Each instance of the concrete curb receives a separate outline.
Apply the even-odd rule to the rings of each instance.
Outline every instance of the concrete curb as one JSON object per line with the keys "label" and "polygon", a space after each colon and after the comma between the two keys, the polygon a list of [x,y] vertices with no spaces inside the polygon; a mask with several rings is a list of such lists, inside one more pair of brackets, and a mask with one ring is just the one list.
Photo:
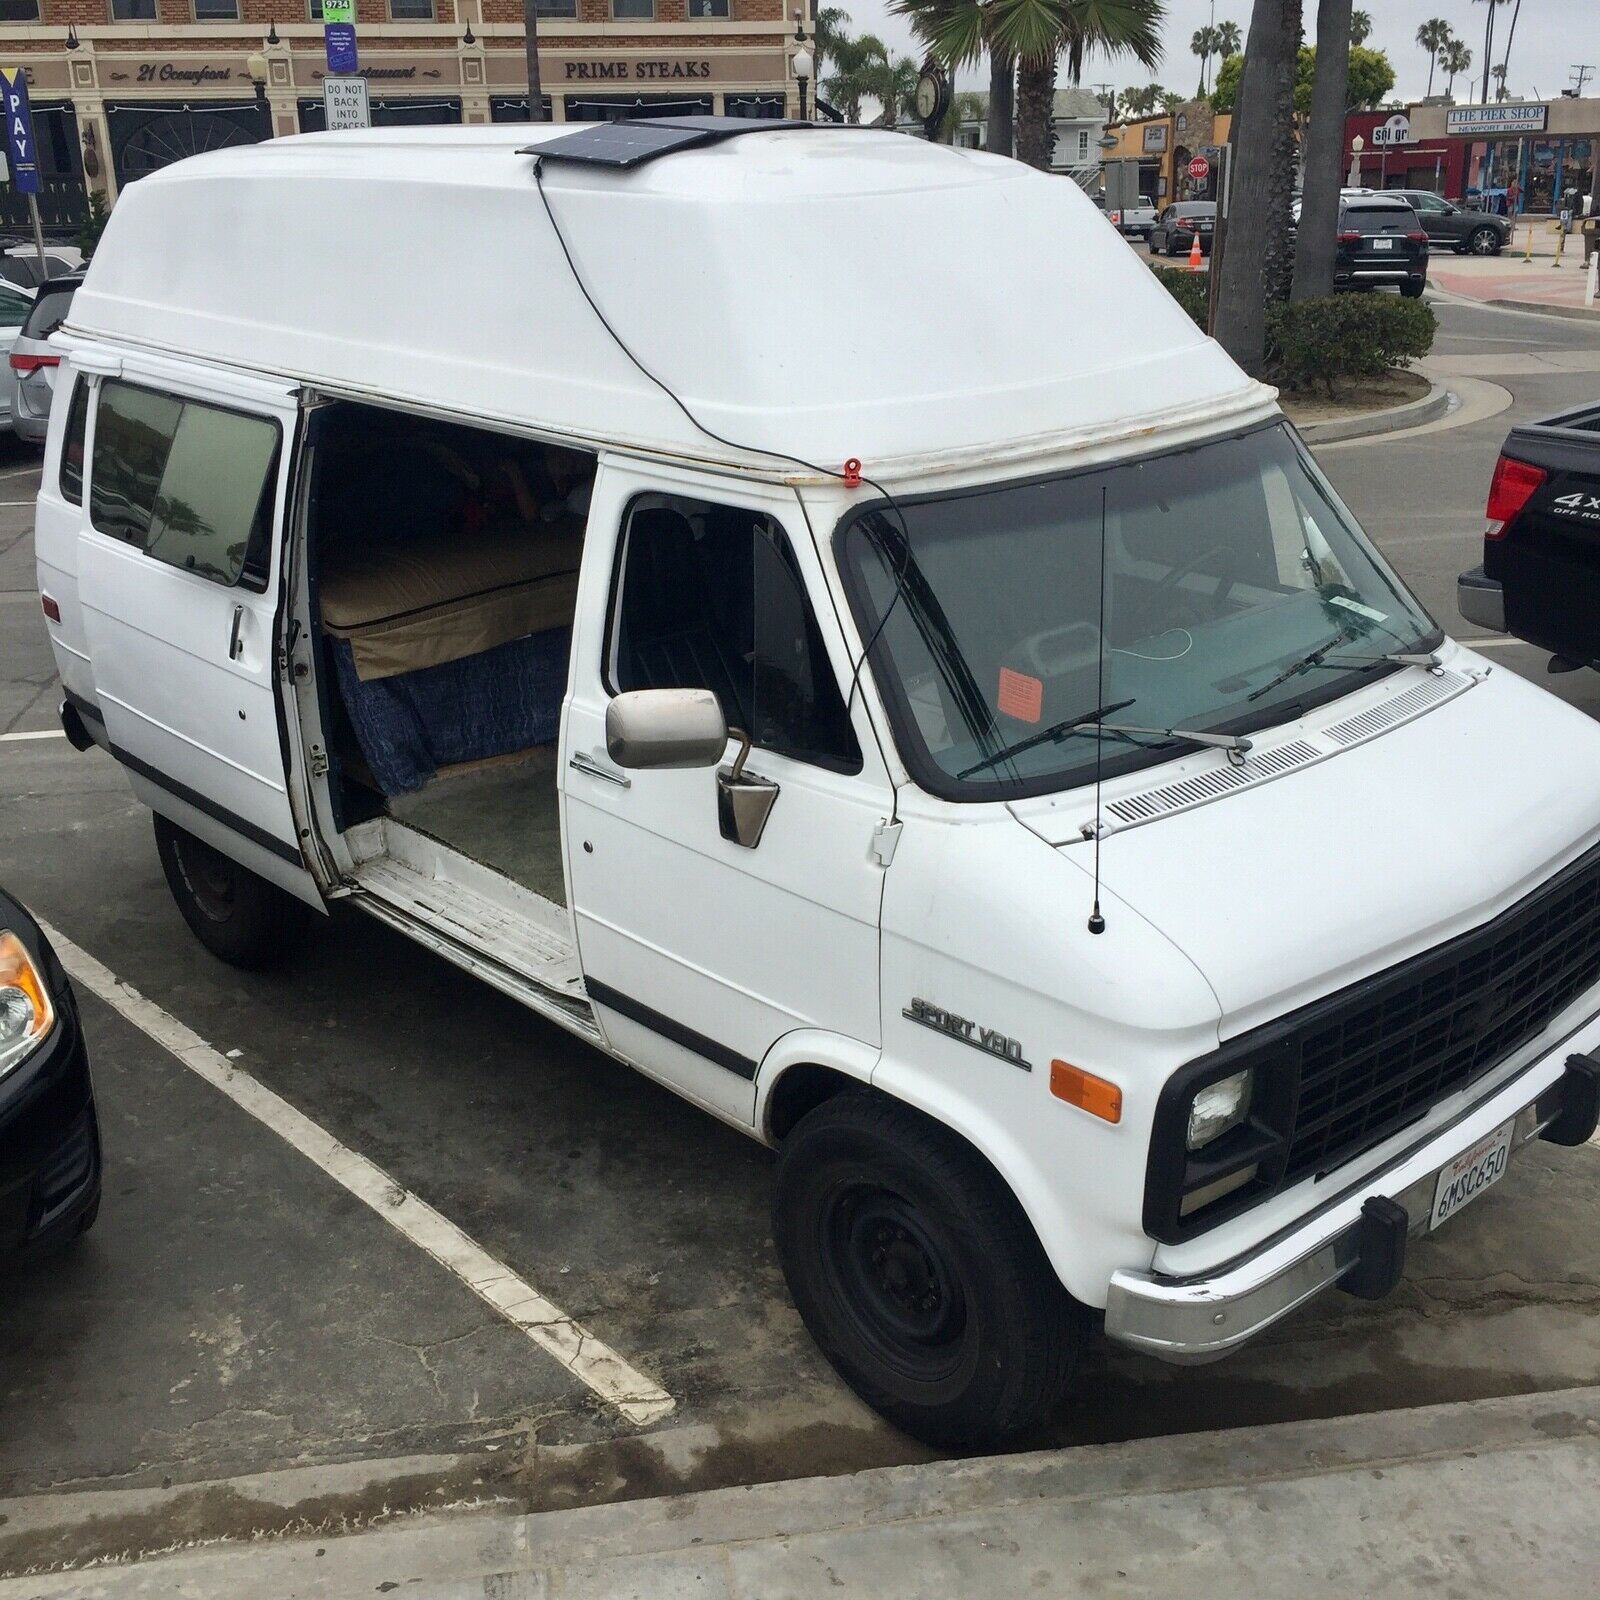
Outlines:
{"label": "concrete curb", "polygon": [[1492,299],[1478,302],[1499,308],[1530,312],[1580,321],[1592,321],[1600,323],[1600,301],[1592,308],[1561,306],[1538,302],[1526,302],[1513,299]]}
{"label": "concrete curb", "polygon": [[1450,391],[1445,384],[1433,380],[1428,394],[1414,401],[1353,417],[1309,423],[1298,427],[1301,437],[1309,444],[1340,442],[1403,431],[1432,421],[1446,412],[1450,403]]}
{"label": "concrete curb", "polygon": [[1051,1593],[1170,1595],[1174,1561],[1182,1559],[1191,1596],[1369,1594],[1385,1569],[1389,1595],[1416,1595],[1470,1577],[1474,1595],[1589,1595],[1600,1542],[1591,1489],[1600,1478],[1600,1386],[1540,1394],[1066,1450],[911,1466],[523,1516],[496,1509],[421,1517],[348,1536],[193,1550],[132,1565],[0,1581],[0,1600],[122,1599],[228,1595],[231,1600],[297,1600],[399,1590],[423,1600],[695,1595],[704,1600],[744,1600],[748,1596],[925,1595],[936,1589],[997,1595]]}

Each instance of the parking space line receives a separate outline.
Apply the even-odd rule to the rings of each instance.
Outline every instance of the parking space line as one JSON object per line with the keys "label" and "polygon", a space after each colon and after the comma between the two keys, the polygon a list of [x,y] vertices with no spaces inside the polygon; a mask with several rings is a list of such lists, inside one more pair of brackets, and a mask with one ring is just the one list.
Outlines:
{"label": "parking space line", "polygon": [[48,729],[47,730],[12,732],[0,734],[0,742],[40,740],[66,737],[62,729]]}
{"label": "parking space line", "polygon": [[675,1408],[673,1398],[461,1230],[365,1157],[359,1155],[132,987],[54,928],[42,926],[68,974],[308,1159],[459,1280],[630,1422],[640,1426],[659,1420]]}

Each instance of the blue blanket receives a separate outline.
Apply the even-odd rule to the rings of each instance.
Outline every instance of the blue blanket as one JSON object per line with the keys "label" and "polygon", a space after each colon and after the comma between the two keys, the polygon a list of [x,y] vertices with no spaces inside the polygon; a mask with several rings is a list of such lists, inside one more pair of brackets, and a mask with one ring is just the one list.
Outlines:
{"label": "blue blanket", "polygon": [[566,682],[571,632],[564,627],[532,635],[463,659],[365,683],[358,677],[349,641],[330,637],[340,692],[367,765],[382,791],[389,797],[412,792],[426,784],[441,767],[515,752],[556,740]]}

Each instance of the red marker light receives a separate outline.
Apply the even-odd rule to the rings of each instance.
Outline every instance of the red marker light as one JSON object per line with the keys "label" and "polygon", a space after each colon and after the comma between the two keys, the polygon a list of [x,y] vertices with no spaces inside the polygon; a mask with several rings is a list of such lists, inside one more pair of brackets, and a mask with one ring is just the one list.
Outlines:
{"label": "red marker light", "polygon": [[850,458],[844,463],[843,474],[843,482],[845,487],[853,489],[861,487],[862,481],[862,462],[857,458]]}
{"label": "red marker light", "polygon": [[62,620],[58,603],[53,597],[47,594],[41,594],[41,604],[44,613],[49,620],[58,623]]}
{"label": "red marker light", "polygon": [[20,355],[13,352],[9,358],[9,364],[12,370],[20,374],[25,375],[47,368],[59,367],[61,357],[53,355]]}

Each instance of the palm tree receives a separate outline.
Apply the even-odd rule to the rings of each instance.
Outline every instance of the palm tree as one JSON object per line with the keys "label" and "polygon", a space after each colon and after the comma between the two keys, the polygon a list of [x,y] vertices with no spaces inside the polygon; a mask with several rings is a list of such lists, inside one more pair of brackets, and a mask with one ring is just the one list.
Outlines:
{"label": "palm tree", "polygon": [[1430,61],[1427,96],[1431,97],[1435,69],[1440,63],[1440,54],[1451,41],[1452,37],[1450,26],[1444,19],[1435,17],[1425,22],[1417,29],[1416,42],[1429,53]]}
{"label": "palm tree", "polygon": [[1475,3],[1485,3],[1487,8],[1483,58],[1484,68],[1482,87],[1481,103],[1487,104],[1489,97],[1489,84],[1492,59],[1495,15],[1497,7],[1509,3],[1509,0],[1475,0]]}
{"label": "palm tree", "polygon": [[1350,18],[1349,37],[1351,46],[1362,46],[1371,33],[1373,26],[1371,14],[1364,10],[1352,10]]}
{"label": "palm tree", "polygon": [[916,35],[928,46],[930,53],[952,70],[974,66],[987,54],[990,72],[986,145],[990,152],[1009,156],[1013,153],[1016,59],[991,38],[996,11],[996,0],[889,0],[888,10],[908,18]]}
{"label": "palm tree", "polygon": [[1521,0],[1515,0],[1505,46],[1502,53],[1501,72],[1501,87],[1504,88],[1504,74],[1509,65],[1509,58],[1511,47],[1515,34],[1517,22],[1520,15]]}
{"label": "palm tree", "polygon": [[1243,43],[1242,33],[1238,24],[1230,20],[1215,25],[1216,43],[1215,52],[1219,62],[1240,51]]}
{"label": "palm tree", "polygon": [[1506,66],[1503,62],[1491,68],[1491,75],[1496,82],[1495,97],[1496,101],[1503,101],[1509,96],[1506,87]]}
{"label": "palm tree", "polygon": [[1452,38],[1440,49],[1439,64],[1447,74],[1446,98],[1453,98],[1453,83],[1456,75],[1469,71],[1473,62],[1473,53],[1462,41]]}
{"label": "palm tree", "polygon": [[842,36],[833,45],[833,71],[821,83],[830,101],[850,123],[860,123],[864,98],[877,98],[889,63],[888,49],[881,40],[871,33],[854,37]]}
{"label": "palm tree", "polygon": [[1322,298],[1333,294],[1345,118],[1348,99],[1349,52],[1354,34],[1351,0],[1320,0],[1317,16],[1316,70],[1313,81],[1309,121],[1303,140],[1304,160],[1301,215],[1296,235],[1292,299]]}
{"label": "palm tree", "polygon": [[1202,97],[1206,94],[1208,85],[1208,65],[1210,57],[1218,52],[1219,46],[1217,35],[1217,30],[1214,26],[1206,25],[1196,30],[1191,38],[1191,52],[1200,58],[1201,70],[1197,97]]}
{"label": "palm tree", "polygon": [[881,109],[876,124],[888,127],[896,126],[903,112],[914,116],[915,93],[920,71],[918,63],[909,56],[888,57],[886,53],[883,59],[872,64],[867,73],[868,93],[879,101]]}
{"label": "palm tree", "polygon": [[1131,117],[1143,117],[1152,115],[1163,102],[1168,92],[1160,84],[1152,83],[1141,88],[1125,90],[1122,96],[1122,107],[1124,115]]}
{"label": "palm tree", "polygon": [[827,67],[837,63],[840,45],[848,43],[849,36],[846,30],[851,20],[849,14],[840,7],[822,7],[817,11],[813,25],[814,31],[813,44],[815,77],[820,81]]}
{"label": "palm tree", "polygon": [[1226,245],[1215,291],[1215,337],[1246,371],[1259,375],[1265,364],[1267,306],[1287,294],[1287,245],[1295,154],[1294,97],[1302,19],[1300,0],[1255,0],[1232,130],[1235,157]]}
{"label": "palm tree", "polygon": [[1018,61],[1017,157],[1042,170],[1049,169],[1054,143],[1053,108],[1058,56],[1066,53],[1069,81],[1080,84],[1086,55],[1097,50],[1111,57],[1129,56],[1146,68],[1153,68],[1161,57],[1161,31],[1166,18],[1165,0],[991,0],[996,8],[995,41],[1009,49]]}
{"label": "palm tree", "polygon": [[536,123],[546,121],[540,73],[536,0],[524,0],[525,56],[528,91],[529,120]]}

